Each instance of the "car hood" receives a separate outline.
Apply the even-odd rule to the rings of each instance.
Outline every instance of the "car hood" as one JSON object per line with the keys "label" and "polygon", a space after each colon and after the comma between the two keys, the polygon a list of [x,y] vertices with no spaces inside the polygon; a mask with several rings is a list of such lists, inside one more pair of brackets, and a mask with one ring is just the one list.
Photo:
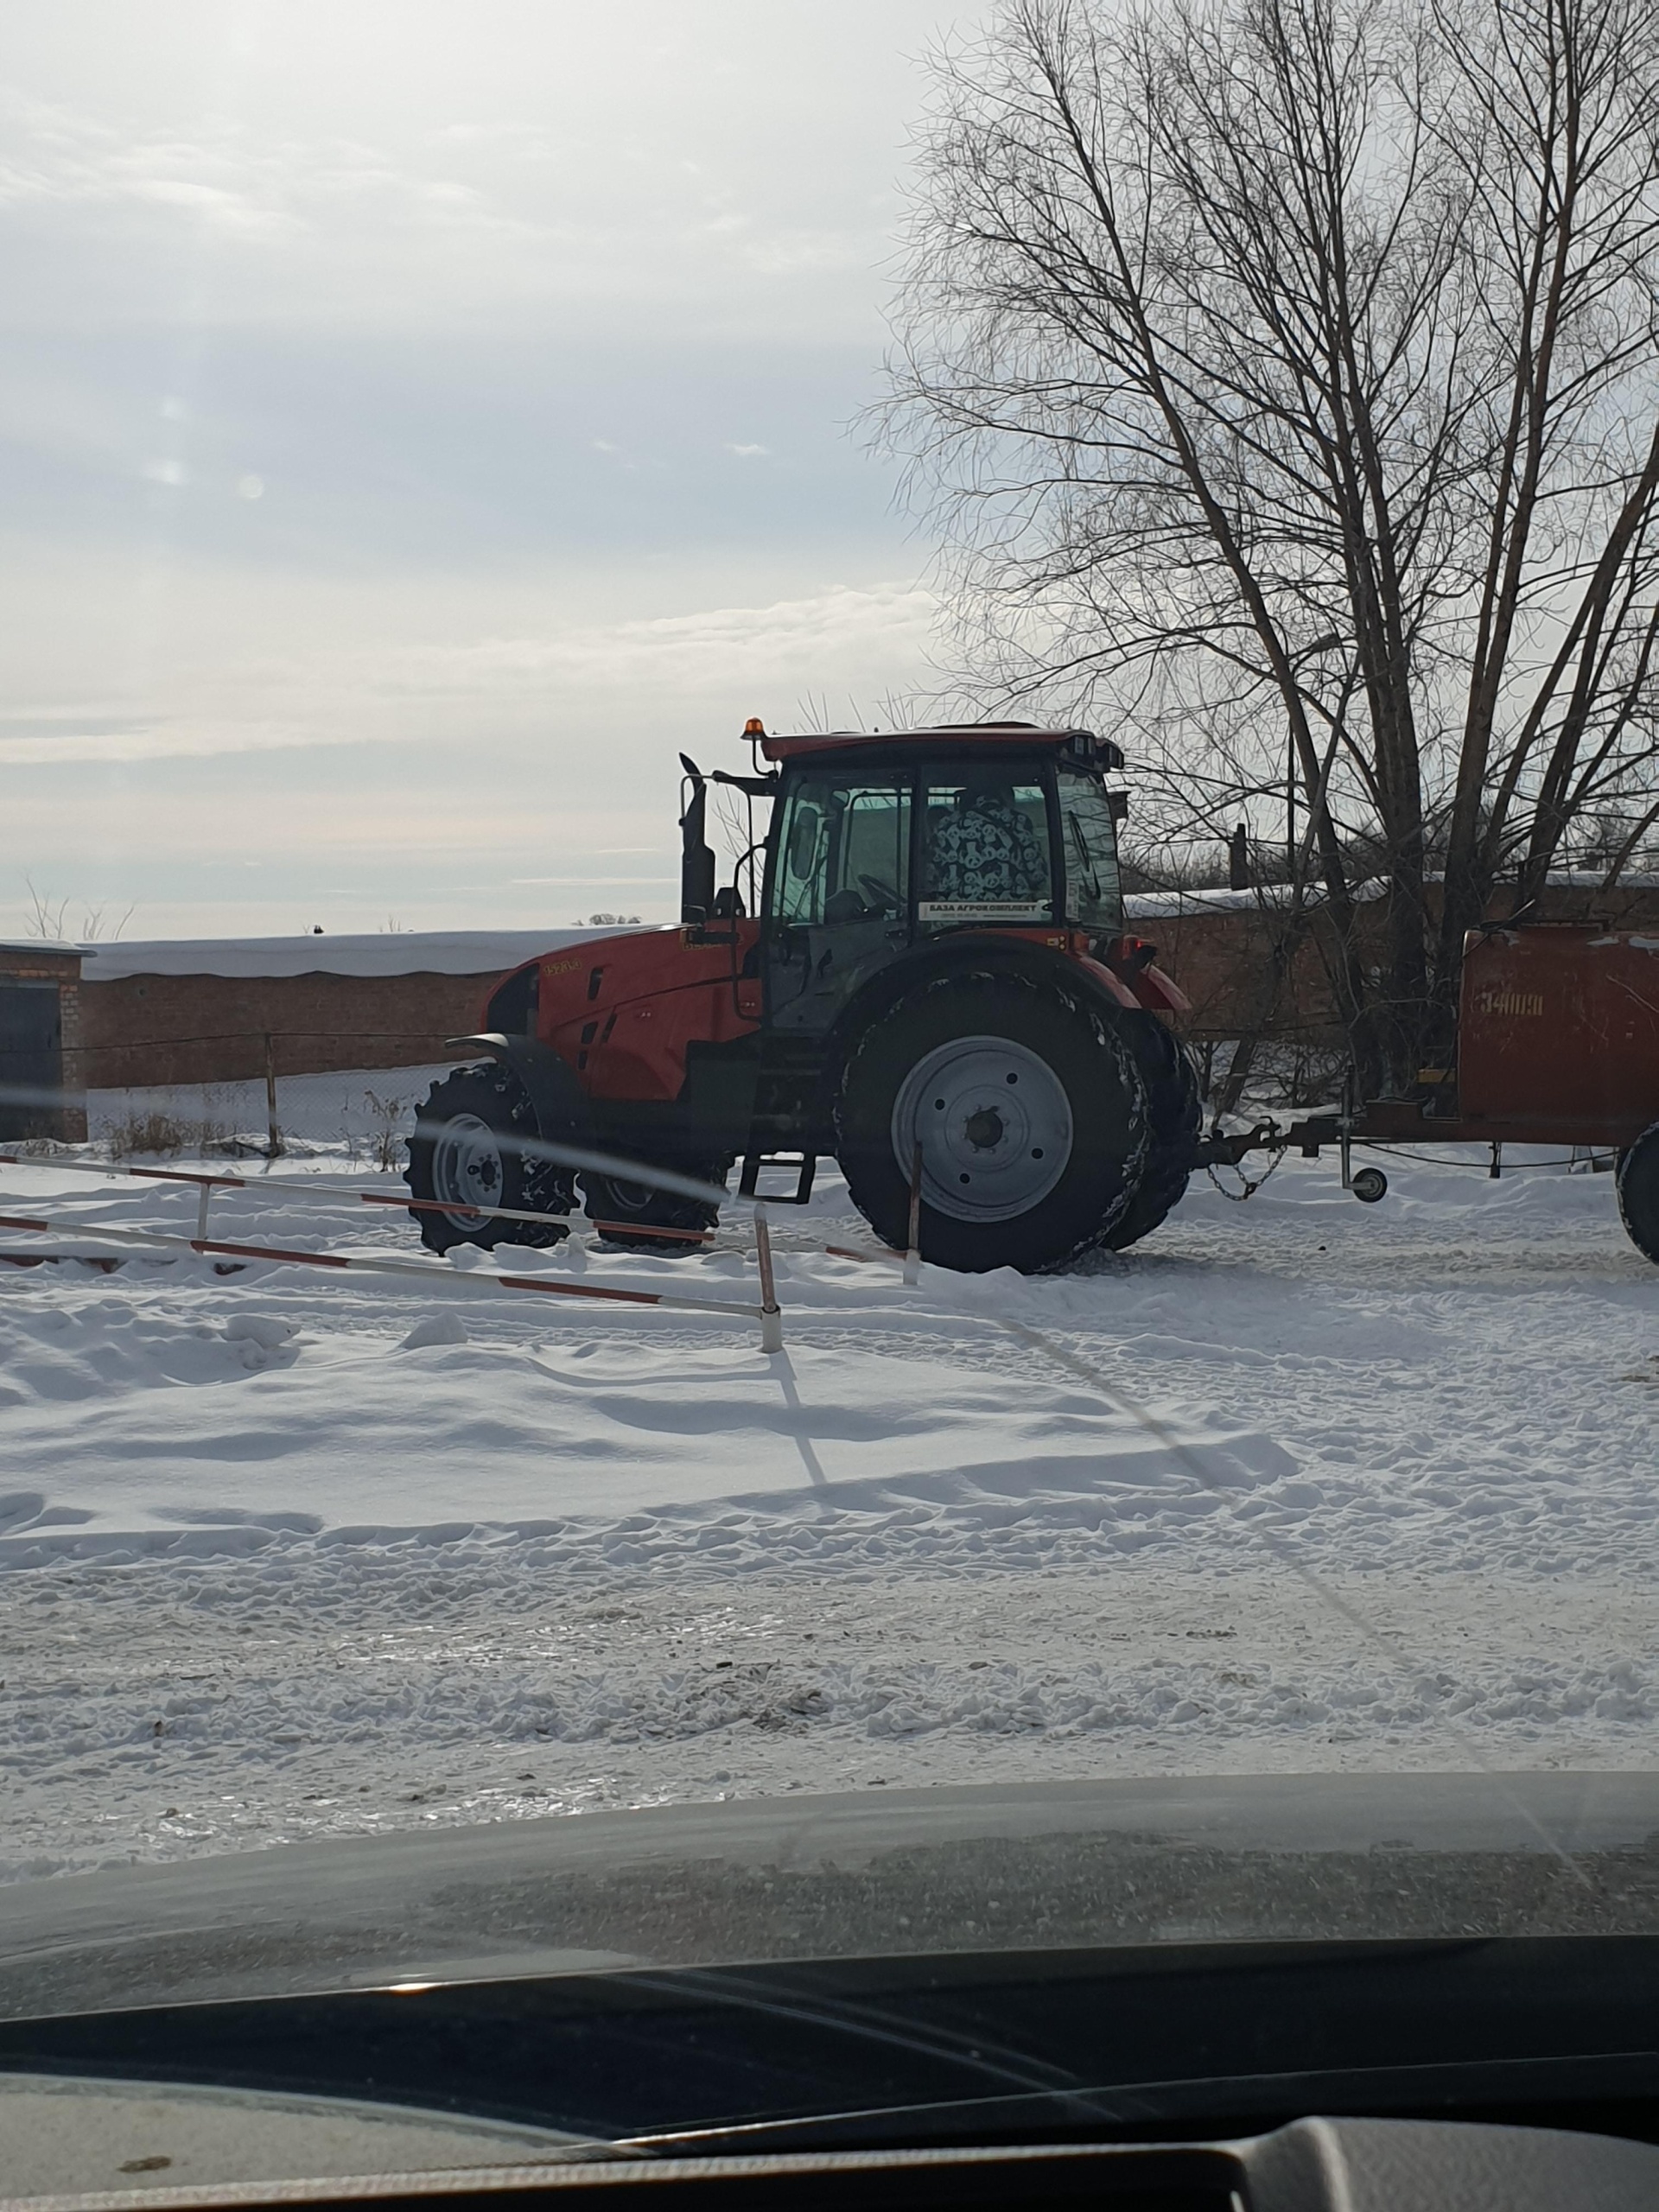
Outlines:
{"label": "car hood", "polygon": [[1291,1775],[1126,1780],[1059,1786],[876,1791],[673,1806],[368,1837],[22,1882],[0,1891],[0,2018],[431,1982],[764,1962],[1217,1942],[1632,1933],[1659,1930],[1659,1774],[1549,1771],[1532,1774]]}

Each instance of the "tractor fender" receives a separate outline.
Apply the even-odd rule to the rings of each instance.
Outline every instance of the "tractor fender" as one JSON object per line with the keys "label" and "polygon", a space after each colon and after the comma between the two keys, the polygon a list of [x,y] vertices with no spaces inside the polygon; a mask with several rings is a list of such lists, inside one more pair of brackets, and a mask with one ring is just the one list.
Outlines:
{"label": "tractor fender", "polygon": [[1140,967],[1128,981],[1101,962],[1085,957],[1076,963],[1123,1006],[1154,1012],[1184,1013],[1191,1010],[1191,1000],[1163,970],[1151,963]]}
{"label": "tractor fender", "polygon": [[1141,1003],[1155,1010],[1183,1014],[1192,1010],[1192,1001],[1173,978],[1154,963],[1147,966],[1139,980],[1142,988]]}
{"label": "tractor fender", "polygon": [[1012,973],[1058,984],[1086,1001],[1119,1014],[1144,1014],[1145,1009],[1133,991],[1109,969],[1091,959],[1080,959],[1056,948],[1024,944],[1013,938],[988,936],[957,936],[912,949],[879,971],[850,999],[829,1033],[823,1073],[826,1099],[834,1096],[841,1067],[859,1034],[912,989],[956,972]]}
{"label": "tractor fender", "polygon": [[558,1052],[533,1037],[497,1032],[448,1039],[448,1047],[487,1057],[510,1068],[521,1082],[537,1117],[537,1133],[550,1142],[585,1129],[587,1102],[569,1066]]}

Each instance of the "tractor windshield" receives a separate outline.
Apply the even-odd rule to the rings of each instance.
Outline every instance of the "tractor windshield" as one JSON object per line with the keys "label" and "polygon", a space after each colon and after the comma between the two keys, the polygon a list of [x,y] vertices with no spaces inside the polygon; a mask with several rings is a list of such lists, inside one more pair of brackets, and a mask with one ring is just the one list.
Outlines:
{"label": "tractor windshield", "polygon": [[929,782],[923,829],[918,918],[924,924],[976,921],[1047,921],[1053,916],[1046,799],[1040,783],[1016,782],[1007,768],[992,763],[948,780]]}
{"label": "tractor windshield", "polygon": [[1115,823],[1107,795],[1097,777],[1062,768],[1058,783],[1065,887],[1065,918],[1081,926],[1119,931],[1123,924]]}

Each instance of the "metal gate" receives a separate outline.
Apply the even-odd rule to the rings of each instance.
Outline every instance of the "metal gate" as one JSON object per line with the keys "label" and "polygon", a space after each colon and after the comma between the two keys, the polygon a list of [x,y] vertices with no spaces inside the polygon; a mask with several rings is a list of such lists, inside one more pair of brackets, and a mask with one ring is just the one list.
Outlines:
{"label": "metal gate", "polygon": [[54,1133],[59,1121],[62,1078],[61,1026],[59,988],[55,982],[25,981],[0,978],[0,1139],[10,1140]]}

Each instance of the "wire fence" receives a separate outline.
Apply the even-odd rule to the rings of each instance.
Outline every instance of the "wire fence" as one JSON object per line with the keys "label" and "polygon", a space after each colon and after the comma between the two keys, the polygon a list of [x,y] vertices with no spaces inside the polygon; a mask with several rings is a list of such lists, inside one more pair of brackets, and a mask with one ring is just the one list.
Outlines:
{"label": "wire fence", "polygon": [[0,1142],[43,1150],[76,1148],[84,1115],[86,1143],[101,1156],[117,1159],[327,1158],[339,1163],[390,1170],[403,1166],[404,1145],[429,1085],[467,1056],[448,1045],[452,1025],[416,1032],[252,1028],[109,1039],[93,1030],[20,1042],[0,1033]]}
{"label": "wire fence", "polygon": [[96,1151],[114,1160],[134,1159],[308,1159],[389,1173],[402,1169],[419,1108],[432,1084],[455,1063],[452,1060],[391,1068],[355,1068],[198,1083],[144,1084],[87,1090],[87,1141]]}

